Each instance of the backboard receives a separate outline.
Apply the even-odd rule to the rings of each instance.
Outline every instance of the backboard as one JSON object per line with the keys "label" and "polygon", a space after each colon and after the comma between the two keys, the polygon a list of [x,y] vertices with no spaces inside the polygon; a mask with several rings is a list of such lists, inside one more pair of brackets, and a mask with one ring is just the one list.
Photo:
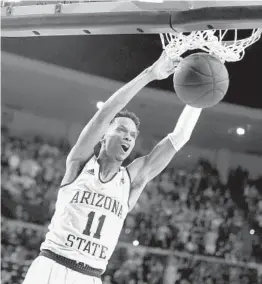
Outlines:
{"label": "backboard", "polygon": [[55,36],[62,35],[77,35],[116,34],[151,34],[179,32],[188,32],[201,30],[218,29],[245,29],[262,28],[262,1],[191,1],[149,0],[131,1],[125,0],[111,1],[105,0],[101,1],[97,0],[87,1],[26,1],[10,0],[1,2],[2,27],[1,28],[2,36],[7,37]]}

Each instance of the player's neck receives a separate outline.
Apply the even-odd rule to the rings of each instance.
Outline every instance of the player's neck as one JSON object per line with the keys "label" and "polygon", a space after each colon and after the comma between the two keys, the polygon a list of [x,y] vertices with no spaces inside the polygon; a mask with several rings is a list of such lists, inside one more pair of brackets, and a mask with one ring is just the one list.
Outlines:
{"label": "player's neck", "polygon": [[122,163],[123,162],[116,161],[116,160],[109,157],[106,154],[102,153],[101,153],[98,158],[98,162],[100,166],[100,171],[99,169],[100,174],[100,178],[104,181],[111,180],[114,176],[119,170]]}

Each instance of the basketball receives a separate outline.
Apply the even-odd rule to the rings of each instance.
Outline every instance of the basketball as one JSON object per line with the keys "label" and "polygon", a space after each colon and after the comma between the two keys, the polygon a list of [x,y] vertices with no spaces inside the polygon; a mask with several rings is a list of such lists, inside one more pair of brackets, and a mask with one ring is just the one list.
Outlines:
{"label": "basketball", "polygon": [[207,53],[196,53],[187,57],[180,62],[175,73],[173,78],[175,91],[179,98],[188,105],[198,108],[205,108],[214,106],[223,99],[228,89],[229,83],[229,79],[228,72],[224,64],[218,59]]}

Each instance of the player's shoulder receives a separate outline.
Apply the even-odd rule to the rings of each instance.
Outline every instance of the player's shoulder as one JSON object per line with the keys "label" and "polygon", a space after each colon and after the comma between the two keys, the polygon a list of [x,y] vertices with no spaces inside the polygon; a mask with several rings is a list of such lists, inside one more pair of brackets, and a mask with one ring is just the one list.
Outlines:
{"label": "player's shoulder", "polygon": [[62,180],[60,188],[61,187],[63,187],[73,183],[78,177],[86,166],[90,164],[95,162],[95,155],[93,155],[84,161],[82,160],[73,160],[67,163],[66,168],[65,174]]}

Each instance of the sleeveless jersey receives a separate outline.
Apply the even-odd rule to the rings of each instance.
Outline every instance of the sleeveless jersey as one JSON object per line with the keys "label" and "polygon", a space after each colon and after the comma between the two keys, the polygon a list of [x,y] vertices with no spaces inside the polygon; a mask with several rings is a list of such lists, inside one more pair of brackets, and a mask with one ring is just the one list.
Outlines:
{"label": "sleeveless jersey", "polygon": [[99,165],[94,155],[85,165],[78,177],[70,184],[64,186],[59,190],[54,214],[48,229],[45,240],[42,244],[40,249],[48,249],[60,255],[77,261],[82,262],[95,268],[105,270],[108,262],[116,246],[126,216],[128,212],[128,203],[130,188],[130,178],[126,169],[121,167],[119,171],[111,181],[105,183],[100,180],[99,175]]}

